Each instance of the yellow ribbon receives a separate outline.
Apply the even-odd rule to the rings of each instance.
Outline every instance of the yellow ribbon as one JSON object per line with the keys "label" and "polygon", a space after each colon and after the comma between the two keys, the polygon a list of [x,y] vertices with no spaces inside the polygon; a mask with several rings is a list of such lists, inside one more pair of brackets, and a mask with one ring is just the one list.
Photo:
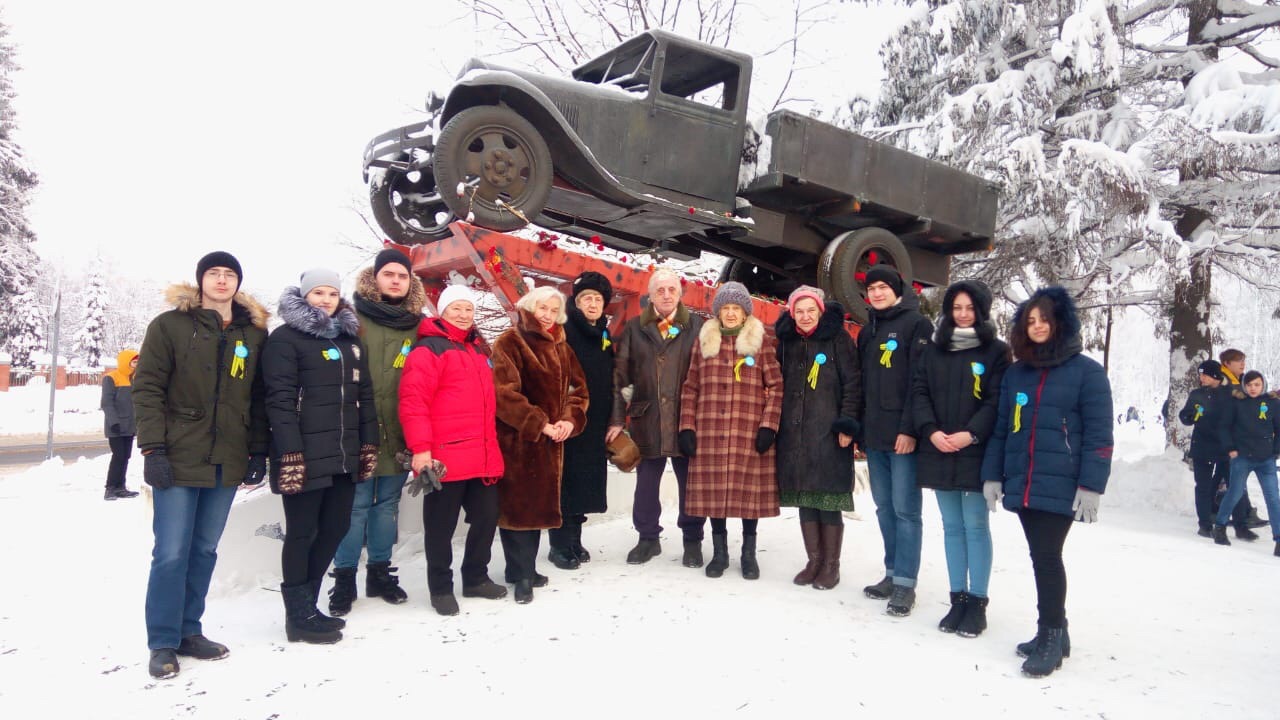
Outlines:
{"label": "yellow ribbon", "polygon": [[820,368],[820,364],[815,360],[808,373],[807,378],[808,383],[811,388],[816,390]]}
{"label": "yellow ribbon", "polygon": [[400,350],[392,364],[393,368],[399,369],[404,367],[406,358],[411,348],[411,342],[409,339],[405,339]]}
{"label": "yellow ribbon", "polygon": [[608,331],[604,330],[602,334],[602,351],[608,349],[612,345],[612,341],[610,340]]}
{"label": "yellow ribbon", "polygon": [[1259,419],[1266,420],[1267,418],[1268,405],[1265,402],[1260,405]]}
{"label": "yellow ribbon", "polygon": [[1203,415],[1203,406],[1198,404],[1194,406],[1196,410],[1193,420],[1193,422],[1197,422]]}
{"label": "yellow ribbon", "polygon": [[1013,422],[1013,433],[1021,432],[1021,408],[1029,403],[1029,398],[1025,393],[1019,392],[1015,398],[1015,408]]}
{"label": "yellow ribbon", "polygon": [[891,339],[879,346],[883,352],[879,362],[879,364],[886,368],[891,368],[891,361],[892,353],[898,348],[898,344],[897,340]]}
{"label": "yellow ribbon", "polygon": [[741,378],[740,372],[741,368],[744,364],[748,367],[754,367],[755,363],[754,356],[746,356],[738,359],[733,366],[734,371],[735,381],[740,382]]}
{"label": "yellow ribbon", "polygon": [[235,343],[234,355],[230,370],[230,377],[242,379],[245,377],[245,359],[248,354],[248,350],[244,346],[243,341],[237,340]]}

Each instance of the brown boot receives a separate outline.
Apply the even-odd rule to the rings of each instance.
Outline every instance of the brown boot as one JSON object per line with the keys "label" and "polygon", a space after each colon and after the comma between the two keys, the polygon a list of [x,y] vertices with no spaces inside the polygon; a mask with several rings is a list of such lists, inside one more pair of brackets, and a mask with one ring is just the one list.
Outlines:
{"label": "brown boot", "polygon": [[794,583],[798,585],[810,585],[818,574],[822,561],[820,538],[819,523],[815,521],[809,522],[801,521],[801,530],[808,561],[803,570],[795,576]]}
{"label": "brown boot", "polygon": [[820,529],[822,562],[820,570],[813,583],[814,589],[825,590],[836,587],[840,579],[840,561],[844,529],[843,524],[837,525],[821,524]]}

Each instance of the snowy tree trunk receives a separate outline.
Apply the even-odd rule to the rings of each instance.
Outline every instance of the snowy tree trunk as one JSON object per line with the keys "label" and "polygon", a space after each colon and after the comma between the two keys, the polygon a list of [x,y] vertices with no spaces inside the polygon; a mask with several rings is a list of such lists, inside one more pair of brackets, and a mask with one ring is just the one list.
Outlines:
{"label": "snowy tree trunk", "polygon": [[[1199,385],[1197,367],[1200,360],[1210,358],[1212,350],[1212,337],[1210,321],[1212,262],[1207,252],[1190,257],[1188,274],[1175,280],[1170,318],[1169,392],[1164,410],[1167,446],[1175,446],[1185,451],[1189,449],[1190,431],[1178,421],[1177,413],[1191,390]],[[1188,208],[1175,229],[1183,239],[1189,242],[1191,235],[1202,223],[1211,221],[1208,214],[1200,210]]]}

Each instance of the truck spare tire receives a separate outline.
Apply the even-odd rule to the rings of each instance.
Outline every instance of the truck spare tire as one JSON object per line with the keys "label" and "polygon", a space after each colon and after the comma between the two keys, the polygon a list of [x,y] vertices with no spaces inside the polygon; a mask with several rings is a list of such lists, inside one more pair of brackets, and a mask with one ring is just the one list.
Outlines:
{"label": "truck spare tire", "polygon": [[818,274],[819,285],[827,294],[842,304],[855,322],[865,324],[868,318],[865,286],[860,279],[873,264],[888,264],[894,266],[903,277],[906,284],[913,281],[912,265],[906,248],[899,238],[885,228],[867,227],[841,234],[829,243],[819,257]]}
{"label": "truck spare tire", "polygon": [[389,168],[380,176],[374,176],[369,183],[370,207],[375,221],[388,238],[397,243],[408,245],[429,243],[450,236],[448,224],[457,219],[441,196],[430,166],[417,171],[405,172]]}
{"label": "truck spare tire", "polygon": [[459,217],[486,228],[502,231],[518,229],[533,221],[545,206],[550,194],[554,174],[549,150],[543,138],[533,125],[505,106],[476,106],[460,112],[447,122],[436,141],[433,159],[435,178],[450,209]]}

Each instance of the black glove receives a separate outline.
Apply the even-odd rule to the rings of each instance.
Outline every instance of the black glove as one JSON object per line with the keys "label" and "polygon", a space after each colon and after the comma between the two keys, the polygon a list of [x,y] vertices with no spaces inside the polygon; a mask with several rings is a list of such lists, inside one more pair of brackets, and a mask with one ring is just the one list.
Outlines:
{"label": "black glove", "polygon": [[248,485],[257,485],[262,482],[266,474],[266,454],[252,454],[249,458],[247,469],[241,484]]}
{"label": "black glove", "polygon": [[692,430],[681,430],[678,434],[678,446],[682,454],[686,457],[693,458],[696,454],[696,433]]}
{"label": "black glove", "polygon": [[773,445],[777,434],[775,430],[764,427],[758,429],[755,441],[755,448],[758,453],[763,454]]}
{"label": "black glove", "polygon": [[109,426],[109,431],[112,435],[116,435],[120,434],[121,429],[119,423],[114,423]]}
{"label": "black glove", "polygon": [[175,481],[172,467],[167,457],[165,449],[157,448],[148,453],[144,457],[144,481],[155,489],[162,490],[174,487]]}

